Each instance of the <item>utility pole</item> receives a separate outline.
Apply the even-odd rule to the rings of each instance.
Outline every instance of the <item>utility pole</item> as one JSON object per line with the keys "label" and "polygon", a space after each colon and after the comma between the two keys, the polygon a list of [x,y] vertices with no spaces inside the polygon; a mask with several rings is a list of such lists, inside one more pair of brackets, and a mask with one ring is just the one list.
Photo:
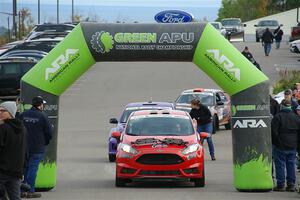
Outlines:
{"label": "utility pole", "polygon": [[57,24],[59,24],[59,0],[57,0]]}
{"label": "utility pole", "polygon": [[8,26],[8,42],[10,42],[10,18],[8,14],[7,21],[8,25],[7,23]]}
{"label": "utility pole", "polygon": [[40,24],[40,0],[38,0],[38,24]]}
{"label": "utility pole", "polygon": [[13,0],[13,36],[15,40],[17,37],[17,25],[16,21],[17,11],[17,0]]}
{"label": "utility pole", "polygon": [[72,0],[72,23],[74,23],[74,0]]}

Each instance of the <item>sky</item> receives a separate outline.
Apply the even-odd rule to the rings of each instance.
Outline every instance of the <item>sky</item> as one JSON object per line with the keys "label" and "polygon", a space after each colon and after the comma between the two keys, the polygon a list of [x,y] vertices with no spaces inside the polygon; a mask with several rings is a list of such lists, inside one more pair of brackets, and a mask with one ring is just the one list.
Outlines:
{"label": "sky", "polygon": [[[221,0],[74,0],[74,10],[75,14],[81,15],[85,20],[88,16],[93,21],[111,22],[122,21],[131,22],[136,21],[148,23],[152,23],[155,22],[154,17],[157,13],[163,10],[169,10],[173,9],[185,11],[195,16],[196,21],[206,18],[210,21],[214,21],[217,17],[218,10],[221,5]],[[47,22],[56,23],[56,6],[57,0],[40,0],[41,6],[41,23]],[[59,0],[60,8],[60,22],[71,22],[71,4],[72,0]],[[8,16],[4,14],[1,14],[1,12],[12,12],[12,0],[0,0],[0,27],[7,27],[7,20]],[[17,0],[17,5],[18,9],[25,7],[30,9],[34,22],[37,23],[37,4],[38,0]],[[12,25],[12,19],[10,16],[10,25]]]}
{"label": "sky", "polygon": [[[74,0],[74,4],[81,5],[103,5],[112,6],[116,5],[121,6],[138,6],[142,7],[153,6],[158,6],[163,7],[172,5],[172,7],[184,7],[188,6],[195,7],[193,6],[202,7],[220,7],[221,3],[221,0]],[[39,1],[43,4],[56,4],[57,0],[41,0]],[[18,0],[19,3],[37,3],[37,0]],[[59,0],[60,4],[71,4],[72,0]],[[13,1],[11,0],[0,0],[0,4],[1,6],[1,2],[6,3],[10,3]]]}

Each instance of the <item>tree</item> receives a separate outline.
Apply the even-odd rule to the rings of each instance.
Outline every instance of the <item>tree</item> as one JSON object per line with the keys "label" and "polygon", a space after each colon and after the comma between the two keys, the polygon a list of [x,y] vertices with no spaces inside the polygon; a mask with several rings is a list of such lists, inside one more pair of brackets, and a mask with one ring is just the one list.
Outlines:
{"label": "tree", "polygon": [[19,20],[20,18],[19,28],[20,36],[22,37],[26,35],[31,31],[34,26],[34,20],[29,9],[27,8],[22,8],[19,12]]}

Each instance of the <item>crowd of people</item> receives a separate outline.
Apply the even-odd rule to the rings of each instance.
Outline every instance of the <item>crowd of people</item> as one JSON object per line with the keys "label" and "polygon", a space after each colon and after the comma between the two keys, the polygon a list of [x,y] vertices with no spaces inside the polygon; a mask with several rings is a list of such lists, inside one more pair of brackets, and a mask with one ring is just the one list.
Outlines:
{"label": "crowd of people", "polygon": [[270,102],[272,116],[273,116],[271,124],[272,140],[272,154],[273,158],[274,170],[276,181],[276,187],[274,187],[274,191],[289,191],[293,192],[296,191],[296,173],[297,155],[300,156],[300,104],[300,85],[298,82],[293,88],[284,91],[284,98],[279,105],[275,100],[271,98],[271,104]]}
{"label": "crowd of people", "polygon": [[43,160],[45,153],[45,148],[49,143],[52,137],[52,126],[47,116],[43,111],[43,109],[45,102],[42,97],[38,96],[32,99],[32,108],[19,114],[17,102],[9,101],[0,104],[0,199],[19,200],[22,198],[37,198],[41,197],[41,194],[35,192],[35,182],[39,164]]}

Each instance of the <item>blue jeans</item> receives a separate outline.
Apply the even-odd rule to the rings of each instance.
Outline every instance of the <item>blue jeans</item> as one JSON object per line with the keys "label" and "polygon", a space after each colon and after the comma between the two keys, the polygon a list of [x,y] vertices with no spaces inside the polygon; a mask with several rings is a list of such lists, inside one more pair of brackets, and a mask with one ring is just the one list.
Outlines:
{"label": "blue jeans", "polygon": [[31,189],[30,188],[30,192],[35,192],[35,182],[39,165],[39,164],[44,157],[44,153],[39,153],[41,154],[29,154],[29,159],[26,168],[24,176],[24,182],[30,185]]}
{"label": "blue jeans", "polygon": [[[5,175],[5,174],[0,173],[0,184],[3,188],[0,189],[4,189],[4,187],[6,191],[1,191],[2,194],[2,192],[6,193],[10,200],[21,200],[21,194],[20,190],[21,180],[15,177]],[[1,197],[0,195],[0,199],[2,199]]]}
{"label": "blue jeans", "polygon": [[214,147],[212,139],[212,129],[213,131],[212,123],[207,123],[209,124],[199,125],[198,125],[197,129],[198,133],[202,132],[206,132],[210,134],[210,135],[211,136],[206,139],[208,144],[209,150],[211,157],[214,157],[215,156]]}
{"label": "blue jeans", "polygon": [[[274,146],[273,147],[273,156],[275,167],[276,176],[277,182],[277,186],[280,187],[285,187],[285,179],[287,180],[287,185],[294,186],[295,186],[296,180],[296,167],[295,169],[296,163],[296,155],[297,151],[296,150],[286,151],[281,150]],[[286,170],[286,178],[285,177],[285,168]]]}
{"label": "blue jeans", "polygon": [[280,47],[280,45],[281,41],[277,41],[275,42],[276,46],[276,49],[279,49]]}
{"label": "blue jeans", "polygon": [[264,43],[264,49],[265,55],[269,55],[271,51],[272,44],[270,43]]}

